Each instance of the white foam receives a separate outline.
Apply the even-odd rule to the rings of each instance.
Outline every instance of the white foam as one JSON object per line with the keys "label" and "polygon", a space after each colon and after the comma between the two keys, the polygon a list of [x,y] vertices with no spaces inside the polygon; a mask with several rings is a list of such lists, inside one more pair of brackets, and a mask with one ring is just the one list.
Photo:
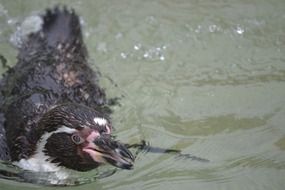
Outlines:
{"label": "white foam", "polygon": [[34,33],[35,33],[41,30],[43,22],[43,18],[37,15],[33,15],[26,18],[21,25],[22,26],[17,27],[17,28],[16,32],[12,34],[10,38],[10,42],[16,47],[20,48],[24,41],[26,41],[29,34]]}

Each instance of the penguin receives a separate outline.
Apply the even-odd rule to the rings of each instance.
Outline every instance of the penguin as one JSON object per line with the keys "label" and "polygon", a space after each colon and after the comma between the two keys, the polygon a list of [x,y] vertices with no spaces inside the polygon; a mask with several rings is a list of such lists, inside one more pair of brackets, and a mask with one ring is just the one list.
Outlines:
{"label": "penguin", "polygon": [[88,53],[83,40],[80,19],[74,10],[58,6],[46,10],[44,14],[40,16],[41,20],[40,30],[29,34],[23,42],[19,50],[17,63],[4,74],[0,83],[0,131],[2,135],[0,139],[0,159],[10,161],[15,165],[25,170],[36,172],[51,172],[58,171],[63,168],[79,171],[89,171],[107,163],[122,169],[133,169],[134,157],[125,144],[116,140],[112,134],[113,126],[110,117],[111,112],[104,90],[99,86],[97,73],[93,71],[88,63]]}

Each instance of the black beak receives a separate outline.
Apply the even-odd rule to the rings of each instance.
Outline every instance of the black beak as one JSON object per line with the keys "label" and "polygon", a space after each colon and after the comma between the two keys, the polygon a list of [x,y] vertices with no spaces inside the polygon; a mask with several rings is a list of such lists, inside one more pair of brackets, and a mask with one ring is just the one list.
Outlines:
{"label": "black beak", "polygon": [[116,141],[113,139],[108,135],[104,136],[101,136],[95,139],[93,143],[95,144],[96,150],[96,151],[101,153],[102,158],[107,162],[112,165],[123,169],[132,169],[133,167],[134,157],[130,151],[123,144],[118,141]]}

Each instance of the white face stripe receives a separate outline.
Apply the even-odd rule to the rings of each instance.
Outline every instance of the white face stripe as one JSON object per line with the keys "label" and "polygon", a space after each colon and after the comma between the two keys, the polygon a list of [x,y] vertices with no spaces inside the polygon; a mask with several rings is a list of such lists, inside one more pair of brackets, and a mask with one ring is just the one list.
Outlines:
{"label": "white face stripe", "polygon": [[45,145],[47,142],[47,140],[52,134],[64,132],[70,134],[71,134],[77,131],[78,130],[74,129],[64,126],[59,127],[56,131],[48,132],[44,133],[44,134],[41,138],[37,145],[36,154],[43,152]]}
{"label": "white face stripe", "polygon": [[55,131],[51,132],[52,134],[55,133],[59,133],[64,132],[70,134],[71,134],[77,131],[76,129],[67,127],[66,126],[62,126]]}
{"label": "white face stripe", "polygon": [[44,156],[45,158],[44,152],[43,152],[48,139],[52,134],[65,132],[66,133],[71,134],[77,131],[78,130],[74,129],[64,126],[62,126],[56,130],[51,132],[47,132],[44,134],[43,135],[37,145],[36,154],[32,157],[36,157],[38,156],[43,158]]}
{"label": "white face stripe", "polygon": [[26,160],[27,159],[22,159],[18,162],[13,163],[23,169],[24,169],[32,171],[41,172],[50,172],[59,171],[60,167],[55,163],[51,163],[51,162],[46,160],[50,158],[50,157],[44,154],[44,149],[48,139],[52,134],[64,132],[70,134],[71,134],[77,131],[76,129],[69,128],[65,126],[62,126],[55,131],[49,132],[44,133],[37,145],[36,151],[34,155],[30,158]]}
{"label": "white face stripe", "polygon": [[37,151],[35,152],[39,153],[39,151],[43,151],[44,149],[45,143],[46,145],[47,140],[52,134],[64,132],[70,134],[71,134],[77,131],[76,129],[70,128],[65,126],[61,126],[61,127],[56,130],[57,131],[48,132],[44,133],[44,134],[41,138],[37,146]]}
{"label": "white face stripe", "polygon": [[101,126],[106,126],[108,122],[107,121],[105,118],[95,117],[94,120],[95,123]]}

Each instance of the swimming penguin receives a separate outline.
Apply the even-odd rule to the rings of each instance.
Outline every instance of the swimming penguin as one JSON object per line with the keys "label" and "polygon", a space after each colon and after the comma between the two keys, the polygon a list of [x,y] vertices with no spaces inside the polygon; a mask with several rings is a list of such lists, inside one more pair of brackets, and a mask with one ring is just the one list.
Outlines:
{"label": "swimming penguin", "polygon": [[47,11],[40,17],[42,21],[40,30],[29,34],[19,49],[18,60],[17,64],[5,73],[0,84],[0,114],[1,118],[0,129],[2,136],[0,140],[0,159],[10,161],[22,169],[37,172],[53,172],[65,168],[80,171],[88,171],[106,163],[124,169],[133,169],[134,157],[125,145],[117,140],[111,135],[113,129],[104,90],[98,84],[98,77],[88,64],[88,55],[86,47],[83,41],[79,17],[74,11],[63,7],[56,7]]}

